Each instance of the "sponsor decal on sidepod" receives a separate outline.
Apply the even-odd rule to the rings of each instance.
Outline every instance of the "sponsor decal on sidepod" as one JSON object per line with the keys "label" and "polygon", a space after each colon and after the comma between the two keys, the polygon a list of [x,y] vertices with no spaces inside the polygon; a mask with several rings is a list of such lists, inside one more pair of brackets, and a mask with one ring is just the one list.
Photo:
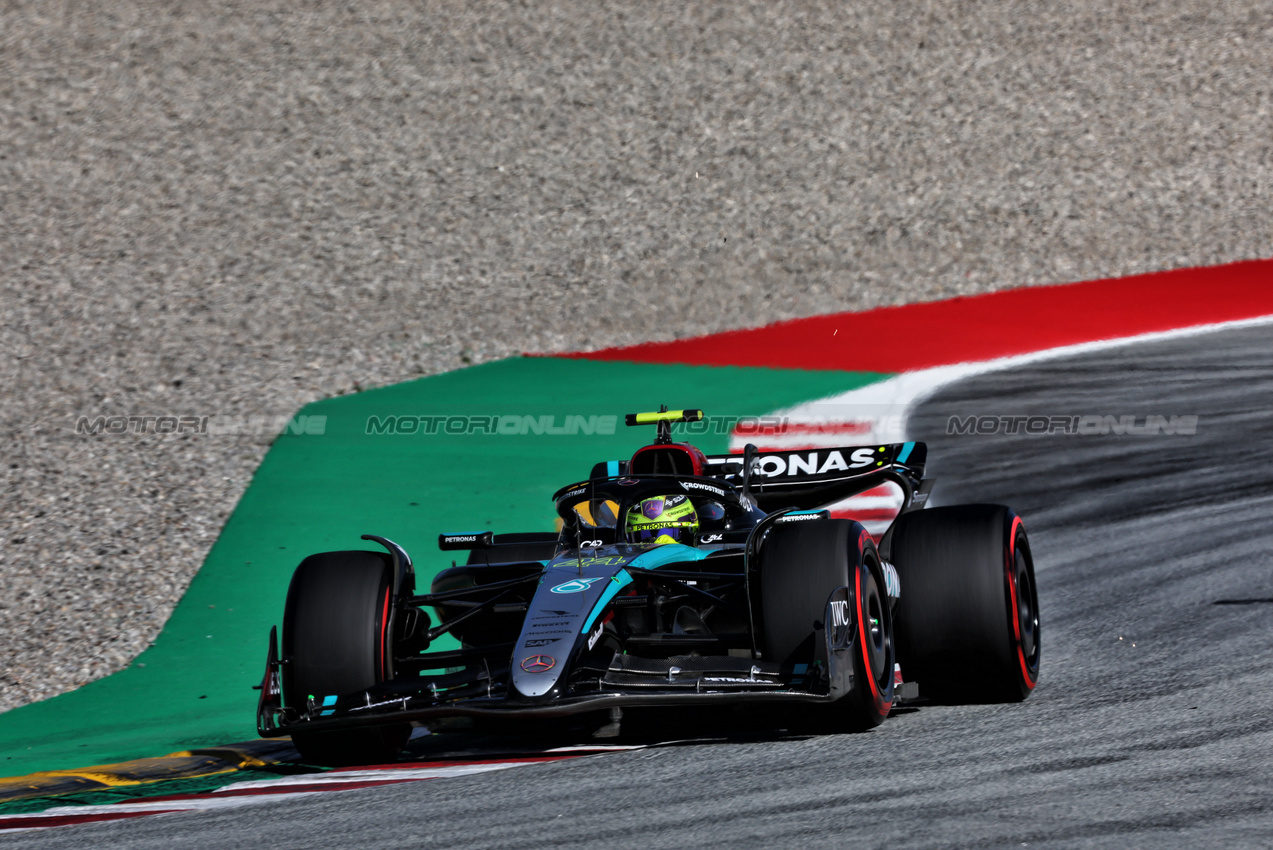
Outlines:
{"label": "sponsor decal on sidepod", "polygon": [[569,581],[551,588],[551,593],[564,594],[568,594],[582,592],[586,591],[594,582],[605,580],[601,578],[582,578]]}

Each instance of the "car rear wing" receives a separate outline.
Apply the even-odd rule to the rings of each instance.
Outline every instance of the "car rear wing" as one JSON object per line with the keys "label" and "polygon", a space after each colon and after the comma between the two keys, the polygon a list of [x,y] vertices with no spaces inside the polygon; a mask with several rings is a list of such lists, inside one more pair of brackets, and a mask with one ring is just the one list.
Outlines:
{"label": "car rear wing", "polygon": [[903,510],[922,504],[932,483],[923,478],[927,450],[924,442],[905,442],[881,445],[811,448],[799,450],[759,451],[750,446],[744,454],[710,455],[706,457],[708,474],[729,480],[742,481],[745,457],[750,457],[752,466],[749,491],[759,508],[767,512],[784,508],[812,509],[846,498],[888,481],[898,484],[904,492]]}

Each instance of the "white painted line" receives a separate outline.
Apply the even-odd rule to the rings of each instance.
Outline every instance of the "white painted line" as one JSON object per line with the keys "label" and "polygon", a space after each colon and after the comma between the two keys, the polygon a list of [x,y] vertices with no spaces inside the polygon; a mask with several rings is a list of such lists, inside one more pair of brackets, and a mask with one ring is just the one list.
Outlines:
{"label": "white painted line", "polygon": [[[530,765],[545,764],[570,760],[570,754],[563,752],[555,756],[535,757],[512,761],[481,764],[433,765],[415,768],[352,769],[274,779],[234,783],[205,794],[155,798],[103,804],[55,807],[35,814],[0,815],[0,833],[27,831],[65,825],[76,825],[75,819],[113,820],[124,814],[149,815],[232,808],[282,800],[306,798],[315,793],[336,793],[410,782],[472,775]],[[26,822],[19,828],[7,828],[6,824]],[[351,788],[341,787],[348,784],[360,786]],[[579,747],[583,751],[600,749]]]}
{"label": "white painted line", "polygon": [[[1192,337],[1224,330],[1273,324],[1273,316],[1260,317],[1072,345],[984,361],[962,363],[902,373],[891,378],[839,394],[775,411],[766,416],[787,417],[792,424],[853,420],[869,423],[869,432],[858,437],[854,444],[904,442],[907,438],[907,424],[910,413],[916,405],[942,388],[956,381],[973,376],[1039,362],[1145,343]],[[810,435],[808,442],[828,447],[848,444],[834,441],[834,435]],[[747,441],[744,435],[731,435],[730,452],[740,452]]]}
{"label": "white painted line", "polygon": [[278,779],[246,781],[223,786],[211,793],[220,794],[245,790],[301,788],[320,789],[324,786],[370,780],[387,782],[420,780],[463,776],[507,769],[528,764],[538,764],[547,762],[519,761],[492,764],[402,769],[336,771],[287,777]]}
{"label": "white painted line", "polygon": [[[1273,315],[1046,349],[1037,352],[983,361],[961,363],[902,373],[870,385],[765,414],[765,419],[783,418],[783,426],[766,426],[766,433],[733,432],[728,451],[740,454],[749,441],[763,450],[795,450],[903,442],[910,439],[908,424],[911,413],[919,403],[951,383],[976,375],[1013,368],[1033,363],[1145,343],[1192,337],[1224,330],[1273,324]],[[878,488],[828,506],[833,515],[858,519],[876,539],[885,532],[901,505],[900,489],[888,484],[895,491],[892,497],[879,498]],[[892,516],[880,517],[881,509],[891,510]]]}

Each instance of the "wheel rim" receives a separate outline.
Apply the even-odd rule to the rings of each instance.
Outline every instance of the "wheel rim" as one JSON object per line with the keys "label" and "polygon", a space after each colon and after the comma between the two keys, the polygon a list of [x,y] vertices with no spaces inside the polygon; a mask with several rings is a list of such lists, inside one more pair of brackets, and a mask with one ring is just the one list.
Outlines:
{"label": "wheel rim", "polygon": [[878,682],[884,681],[888,655],[888,639],[883,607],[873,575],[867,570],[868,580],[864,590],[863,611],[863,633],[868,653],[872,677]]}
{"label": "wheel rim", "polygon": [[1017,587],[1017,615],[1021,652],[1032,673],[1037,670],[1039,644],[1038,640],[1039,624],[1037,609],[1037,597],[1026,558],[1018,547],[1015,552],[1014,576]]}

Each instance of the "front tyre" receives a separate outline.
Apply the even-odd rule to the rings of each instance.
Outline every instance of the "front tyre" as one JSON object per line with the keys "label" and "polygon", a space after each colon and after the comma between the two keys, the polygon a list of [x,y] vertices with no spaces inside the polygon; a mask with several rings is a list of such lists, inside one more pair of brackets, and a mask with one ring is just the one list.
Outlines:
{"label": "front tyre", "polygon": [[[393,586],[393,565],[388,554],[362,551],[320,553],[303,559],[293,576],[286,600],[282,637],[284,705],[304,713],[311,699],[321,704],[325,697],[340,696],[364,690],[393,677],[392,654],[387,632]],[[295,731],[291,739],[305,761],[325,765],[374,764],[395,761],[412,731],[407,723],[367,728],[322,732]]]}
{"label": "front tyre", "polygon": [[861,524],[846,520],[834,519],[776,525],[767,535],[759,554],[759,578],[762,618],[762,645],[765,657],[796,669],[801,664],[825,663],[825,635],[828,600],[835,589],[848,587],[854,632],[852,647],[853,683],[849,692],[818,720],[833,728],[859,730],[879,725],[891,710],[894,692],[893,669],[895,661],[892,620],[876,546]]}

